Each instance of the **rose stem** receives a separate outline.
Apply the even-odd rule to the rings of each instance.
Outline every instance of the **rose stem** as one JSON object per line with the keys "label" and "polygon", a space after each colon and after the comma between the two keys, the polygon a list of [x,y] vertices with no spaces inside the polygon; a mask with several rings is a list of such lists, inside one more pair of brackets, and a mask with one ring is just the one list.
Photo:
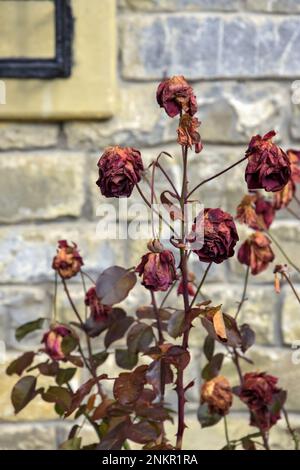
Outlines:
{"label": "rose stem", "polygon": [[96,382],[99,394],[103,400],[106,396],[102,389],[102,387],[97,378],[96,367],[95,369],[94,363],[92,357],[92,351],[90,339],[84,328],[84,324],[70,294],[66,281],[62,277],[62,282],[67,296],[70,304],[79,322],[81,327],[85,334],[88,348],[89,357],[89,361],[87,361],[84,355],[80,343],[78,346],[79,351],[86,366],[92,375]]}
{"label": "rose stem", "polygon": [[228,425],[226,416],[223,417],[224,421],[224,427],[225,435],[227,446],[228,447],[230,447],[230,441],[228,429]]}
{"label": "rose stem", "polygon": [[57,320],[57,298],[58,280],[57,273],[55,270],[55,277],[54,288],[53,305],[53,319],[55,323]]}
{"label": "rose stem", "polygon": [[299,303],[300,303],[300,298],[295,288],[288,275],[285,275],[287,274],[283,272],[282,274],[283,276],[286,280],[290,286],[293,292]]}
{"label": "rose stem", "polygon": [[160,220],[164,221],[173,233],[176,235],[176,233],[174,229],[162,216],[157,210],[152,208],[151,204],[147,199],[140,188],[138,184],[136,184],[136,187],[139,193],[143,200],[150,209],[158,215]]}
{"label": "rose stem", "polygon": [[286,253],[282,248],[279,243],[274,237],[269,230],[266,232],[273,242],[277,247],[282,254],[286,259],[291,266],[299,273],[300,273],[300,269],[294,264]]}
{"label": "rose stem", "polygon": [[299,205],[300,205],[300,201],[298,197],[295,195],[294,194],[294,199],[298,204]]}
{"label": "rose stem", "polygon": [[157,166],[164,175],[170,184],[174,192],[175,193],[178,200],[180,199],[180,196],[173,182],[169,176],[157,160],[154,164]]}
{"label": "rose stem", "polygon": [[[158,330],[159,341],[158,344],[160,345],[164,343],[164,338],[163,333],[162,324],[159,311],[156,300],[155,295],[153,291],[151,291],[151,299],[157,322]],[[164,402],[165,388],[165,369],[163,361],[161,359],[160,364],[160,402]]]}
{"label": "rose stem", "polygon": [[239,303],[235,317],[235,321],[236,320],[246,299],[246,295],[248,283],[249,276],[250,266],[247,266],[245,277],[244,284],[243,292],[241,300]]}
{"label": "rose stem", "polygon": [[89,282],[92,282],[95,286],[96,282],[89,274],[82,270],[81,269],[81,273],[85,276],[91,281]]}
{"label": "rose stem", "polygon": [[199,293],[206,279],[208,273],[212,265],[212,261],[211,263],[209,263],[204,273],[199,285],[195,294],[190,305],[190,309],[191,309],[195,302]]}
{"label": "rose stem", "polygon": [[282,411],[286,422],[287,428],[290,433],[295,445],[295,450],[299,450],[299,440],[296,433],[292,428],[290,424],[289,417],[287,412],[285,408],[283,406]]}
{"label": "rose stem", "polygon": [[[80,272],[82,283],[84,294],[86,297],[87,288],[86,290],[86,285],[85,281],[84,276],[81,270],[80,271]],[[85,302],[84,301],[85,315],[85,320],[87,320],[87,306]]]}
{"label": "rose stem", "polygon": [[161,309],[165,303],[169,296],[173,290],[177,283],[177,279],[172,285],[165,295],[161,303],[159,308]]}
{"label": "rose stem", "polygon": [[211,177],[202,181],[195,187],[193,189],[188,195],[187,197],[189,198],[198,188],[210,181],[220,176],[233,168],[247,159],[248,159],[248,156],[246,156],[244,157],[235,163]]}
{"label": "rose stem", "polygon": [[[177,374],[176,389],[178,397],[178,424],[176,446],[177,450],[182,448],[182,443],[185,426],[184,419],[184,415],[185,397],[183,381],[183,368],[179,366]],[[183,175],[181,196],[180,201],[181,209],[183,216],[181,224],[181,238],[183,244],[185,240],[185,204],[187,200],[187,187],[188,183],[187,178],[187,163],[188,149],[187,145],[182,147],[183,169]],[[185,318],[188,323],[189,320],[189,308],[188,285],[188,280],[187,257],[185,248],[180,248],[180,268],[182,277],[183,289],[183,298],[184,302]],[[182,345],[183,349],[187,350],[188,346],[189,329],[186,329],[184,333]]]}
{"label": "rose stem", "polygon": [[298,214],[288,207],[287,206],[286,210],[297,219],[300,220],[300,216]]}

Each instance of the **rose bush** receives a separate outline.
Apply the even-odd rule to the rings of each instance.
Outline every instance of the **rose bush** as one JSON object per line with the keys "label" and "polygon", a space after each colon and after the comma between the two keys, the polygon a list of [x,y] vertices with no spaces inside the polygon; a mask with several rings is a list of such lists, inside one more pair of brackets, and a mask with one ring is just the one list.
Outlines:
{"label": "rose bush", "polygon": [[[300,268],[291,261],[272,233],[272,224],[279,210],[287,207],[293,198],[297,203],[296,192],[300,177],[299,152],[295,150],[284,151],[273,142],[275,131],[252,137],[245,155],[237,162],[189,189],[189,152],[194,148],[197,154],[202,150],[196,100],[193,89],[182,75],[162,80],[157,91],[157,102],[171,118],[178,116],[177,138],[181,153],[182,181],[179,189],[162,166],[161,159],[170,155],[163,151],[145,170],[140,150],[115,146],[106,149],[98,162],[99,177],[97,184],[104,197],[129,197],[135,189],[154,216],[158,211],[153,205],[157,193],[155,175],[159,171],[168,185],[159,197],[170,216],[168,220],[159,212],[159,222],[171,228],[170,243],[165,248],[157,235],[150,240],[141,259],[130,269],[118,266],[107,267],[95,280],[85,271],[83,260],[76,245],[61,239],[53,259],[55,287],[53,315],[49,320],[41,318],[17,328],[16,337],[19,342],[30,333],[41,328],[41,347],[36,351],[27,351],[9,365],[6,373],[20,376],[11,393],[12,403],[17,414],[38,396],[52,404],[58,417],[76,419],[67,440],[60,445],[61,449],[78,449],[83,447],[80,434],[84,423],[90,423],[98,438],[87,448],[99,450],[130,448],[132,443],[148,450],[181,449],[184,445],[186,391],[195,386],[194,381],[188,381],[186,371],[191,361],[189,338],[192,327],[203,328],[206,333],[203,350],[206,361],[201,372],[203,381],[199,395],[198,419],[203,428],[224,420],[224,449],[270,449],[269,430],[283,417],[286,421],[286,427],[297,450],[300,439],[290,425],[285,406],[287,394],[278,384],[278,379],[264,371],[257,371],[254,364],[252,372],[243,373],[243,363],[253,364],[246,353],[255,342],[255,331],[247,324],[241,324],[239,315],[247,298],[249,274],[258,275],[276,260],[272,247],[277,246],[286,258],[287,265],[275,265],[275,295],[280,292],[280,282],[287,282],[300,304],[300,299],[290,277],[290,270],[300,274]],[[238,229],[233,216],[220,208],[206,208],[192,221],[187,220],[185,209],[192,201],[191,197],[199,188],[246,161],[245,179],[250,192],[243,197],[237,208],[236,220],[250,229],[250,234],[237,246],[239,240]],[[212,299],[201,299],[201,291],[213,264],[219,264],[234,256],[236,247],[238,259],[245,274],[245,281],[235,315],[229,315]],[[230,412],[234,400],[241,400],[248,408],[250,425],[255,428],[254,433],[232,440],[228,432],[226,417]],[[145,303],[128,314],[123,303],[139,279],[145,288]],[[73,314],[70,324],[62,323],[56,304],[58,284],[61,284]],[[76,276],[83,283],[82,305],[72,299],[68,280]],[[115,362],[123,371],[116,377],[111,377],[105,362],[111,353],[115,355]],[[229,382],[222,370],[224,358],[231,361],[236,370],[236,377]],[[191,257],[203,264],[203,277],[197,280],[189,265]],[[79,368],[84,368],[86,379],[78,389],[71,380]],[[167,420],[175,420],[177,428],[176,441],[165,433]],[[167,398],[169,389],[174,389],[177,395],[177,406],[172,410]],[[170,306],[166,300],[175,287],[180,305]],[[43,375],[54,383],[46,387],[38,382]],[[112,351],[111,345],[121,338],[124,345]],[[202,157],[197,155],[199,166]],[[150,172],[151,182],[146,178]]]}

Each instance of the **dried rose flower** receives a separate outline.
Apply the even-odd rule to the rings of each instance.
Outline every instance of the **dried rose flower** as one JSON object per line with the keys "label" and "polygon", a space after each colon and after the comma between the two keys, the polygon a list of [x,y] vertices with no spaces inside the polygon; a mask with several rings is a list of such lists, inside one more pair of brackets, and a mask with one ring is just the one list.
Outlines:
{"label": "dried rose flower", "polygon": [[291,167],[289,159],[286,153],[279,147],[272,142],[272,138],[277,134],[273,131],[271,131],[263,136],[257,135],[252,137],[245,155],[248,157],[248,163],[246,168],[245,177],[249,190],[260,189],[264,189],[271,192],[280,191],[287,183],[291,175]]}
{"label": "dried rose flower", "polygon": [[271,242],[267,236],[261,232],[254,232],[240,247],[238,253],[238,259],[240,263],[250,266],[252,275],[255,275],[260,273],[265,270],[268,266],[270,262],[274,261],[274,254],[270,246]]}
{"label": "dried rose flower", "polygon": [[179,114],[183,111],[188,114],[192,116],[197,112],[197,104],[193,89],[187,82],[183,76],[175,76],[168,79],[163,80],[158,87],[157,92],[157,101],[160,106],[164,108],[167,114],[172,118]]}
{"label": "dried rose flower", "polygon": [[288,157],[291,165],[291,179],[292,179],[294,183],[300,183],[300,151],[289,149],[287,152]]}
{"label": "dried rose flower", "polygon": [[96,322],[102,322],[107,320],[109,314],[112,310],[112,306],[103,305],[100,300],[96,293],[96,291],[95,287],[91,287],[86,293],[85,298],[85,305],[89,306],[92,319]]}
{"label": "dried rose flower", "polygon": [[224,376],[218,376],[206,382],[202,385],[201,394],[201,403],[206,403],[209,405],[209,409],[210,413],[216,413],[222,416],[227,415],[232,404],[232,393],[230,385],[228,381]]}
{"label": "dried rose flower", "polygon": [[201,141],[201,137],[198,131],[200,124],[199,120],[195,117],[192,117],[188,114],[183,114],[180,120],[179,127],[177,130],[178,137],[177,142],[183,146],[188,146],[191,150],[194,144],[195,146],[195,153],[200,153],[203,148],[202,142]]}
{"label": "dried rose flower", "polygon": [[275,192],[273,196],[273,206],[275,210],[279,210],[288,207],[294,196],[296,191],[296,187],[292,179],[293,178],[291,178],[281,191]]}
{"label": "dried rose flower", "polygon": [[[206,208],[203,213],[198,216],[193,226],[194,239],[197,239],[197,233],[203,234],[204,236],[202,248],[193,250],[198,256],[201,261],[209,263],[213,262],[218,264],[222,262],[226,259],[234,255],[234,247],[239,239],[234,221],[232,217],[229,213],[225,212],[218,208],[216,209]],[[193,242],[193,238],[189,238],[191,242]]]}
{"label": "dried rose flower", "polygon": [[173,283],[177,278],[176,274],[175,259],[173,253],[167,250],[156,252],[150,252],[142,256],[141,262],[136,268],[136,270],[142,278],[142,284],[148,289],[154,291],[166,291]]}
{"label": "dried rose flower", "polygon": [[280,418],[280,409],[283,405],[287,395],[281,389],[276,386],[278,379],[272,375],[268,375],[265,373],[252,372],[244,375],[242,387],[241,388],[239,394],[240,399],[247,405],[251,413],[250,424],[258,427],[264,431],[268,431]]}
{"label": "dried rose flower", "polygon": [[73,331],[66,326],[61,324],[56,325],[51,327],[49,331],[45,333],[43,337],[42,342],[45,346],[45,351],[49,356],[52,359],[56,361],[66,359],[66,355],[64,353],[62,349],[62,342],[64,337],[71,336],[75,337]]}
{"label": "dried rose flower", "polygon": [[279,276],[277,275],[281,274],[281,278],[284,279],[288,278],[289,276],[289,269],[287,264],[283,264],[285,265],[276,265],[273,271],[274,275],[274,285],[276,293],[280,293],[281,289]]}
{"label": "dried rose flower", "polygon": [[110,197],[129,197],[131,194],[135,186],[141,180],[141,174],[144,169],[141,154],[137,149],[129,147],[122,148],[122,147],[117,146],[107,148],[98,161],[99,174],[99,178],[96,183],[100,189],[103,196]]}
{"label": "dried rose flower", "polygon": [[57,271],[60,276],[64,279],[68,279],[76,275],[80,271],[81,267],[84,263],[77,249],[77,245],[73,242],[73,246],[69,245],[66,240],[60,240],[58,243],[57,255],[53,259],[52,268]]}
{"label": "dried rose flower", "polygon": [[272,203],[265,199],[258,193],[244,196],[241,202],[237,208],[237,220],[248,225],[251,228],[255,230],[263,230],[270,227],[274,219],[275,215],[275,211]]}

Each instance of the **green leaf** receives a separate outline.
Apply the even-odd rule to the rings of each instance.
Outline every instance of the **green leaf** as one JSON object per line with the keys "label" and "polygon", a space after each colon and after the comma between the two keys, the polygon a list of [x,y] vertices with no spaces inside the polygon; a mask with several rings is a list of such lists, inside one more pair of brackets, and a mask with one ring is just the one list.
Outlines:
{"label": "green leaf", "polygon": [[174,338],[176,338],[182,335],[184,330],[185,322],[185,314],[184,310],[176,310],[171,316],[168,322],[167,330],[169,335]]}
{"label": "green leaf", "polygon": [[78,345],[78,338],[75,337],[71,335],[69,335],[64,337],[61,344],[61,348],[63,352],[65,355],[69,355],[72,351],[76,350],[75,349]]}
{"label": "green leaf", "polygon": [[202,373],[202,378],[206,380],[210,380],[218,375],[221,369],[224,358],[224,354],[220,353],[219,353],[215,355],[214,355],[208,364],[203,368]]}
{"label": "green leaf", "polygon": [[221,420],[221,416],[220,415],[215,413],[213,414],[210,413],[209,408],[207,403],[204,403],[199,406],[197,416],[202,428],[208,427],[212,426],[216,424]]}
{"label": "green leaf", "polygon": [[36,377],[28,375],[22,378],[16,383],[12,390],[11,399],[14,409],[16,414],[20,412],[37,394],[36,389]]}
{"label": "green leaf", "polygon": [[113,266],[102,272],[102,274],[97,278],[96,289],[97,295],[101,300],[103,304],[108,305],[113,305],[120,302],[125,299],[128,295],[129,291],[133,288],[136,283],[137,278],[134,272],[130,271],[118,266]]}
{"label": "green leaf", "polygon": [[105,351],[106,350],[102,351],[93,355],[92,358],[91,358],[95,367],[98,367],[103,364],[106,360],[109,354]]}
{"label": "green leaf", "polygon": [[63,369],[59,369],[56,376],[56,383],[60,386],[64,384],[64,383],[68,383],[74,376],[76,372],[77,369],[75,368],[67,368]]}
{"label": "green leaf", "polygon": [[78,450],[81,448],[81,444],[82,438],[80,437],[74,437],[70,439],[69,439],[60,445],[59,448],[62,450]]}
{"label": "green leaf", "polygon": [[130,330],[127,336],[127,345],[129,353],[133,354],[137,354],[139,352],[143,352],[147,350],[152,341],[154,337],[152,327],[143,323],[136,323]]}
{"label": "green leaf", "polygon": [[116,349],[115,353],[115,357],[117,365],[122,368],[131,370],[134,366],[135,367],[138,361],[138,356],[136,353],[132,353],[127,350],[117,349]]}
{"label": "green leaf", "polygon": [[15,336],[17,340],[18,341],[22,340],[25,336],[34,331],[43,327],[43,325],[45,318],[40,318],[36,320],[25,324],[24,324],[16,329]]}
{"label": "green leaf", "polygon": [[209,362],[212,358],[214,353],[215,343],[214,339],[209,335],[207,335],[205,339],[204,344],[203,350],[206,357]]}
{"label": "green leaf", "polygon": [[58,372],[59,366],[57,362],[48,363],[46,362],[47,363],[42,363],[37,366],[38,369],[41,374],[47,376],[56,376],[57,372]]}
{"label": "green leaf", "polygon": [[56,386],[50,386],[47,390],[47,391],[43,393],[42,397],[46,402],[55,403],[61,407],[65,411],[66,411],[70,408],[72,400],[72,396],[68,389],[62,387]]}
{"label": "green leaf", "polygon": [[131,317],[126,317],[128,316],[125,317],[120,319],[120,320],[113,323],[111,325],[105,336],[104,343],[106,348],[107,348],[115,341],[124,337],[125,334],[128,329],[132,324],[135,320]]}
{"label": "green leaf", "polygon": [[11,375],[16,374],[20,376],[22,375],[23,371],[29,367],[32,363],[35,355],[35,353],[31,351],[30,352],[26,352],[21,356],[16,359],[10,364],[6,370],[7,375]]}

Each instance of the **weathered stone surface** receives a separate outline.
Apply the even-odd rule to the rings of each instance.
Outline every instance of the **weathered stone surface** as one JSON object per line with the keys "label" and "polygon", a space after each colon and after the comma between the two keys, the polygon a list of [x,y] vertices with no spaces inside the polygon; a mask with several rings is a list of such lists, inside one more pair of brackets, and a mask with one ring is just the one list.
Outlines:
{"label": "weathered stone surface", "polygon": [[295,13],[300,13],[300,5],[298,0],[246,0],[246,8],[253,11],[273,12],[280,13],[286,13],[290,14]]}
{"label": "weathered stone surface", "polygon": [[[248,350],[247,356],[253,360],[254,364],[249,364],[244,361],[241,361],[241,366],[244,373],[252,371],[264,371],[279,378],[279,386],[288,391],[287,409],[297,411],[299,410],[300,402],[300,398],[298,390],[298,386],[300,378],[300,365],[293,362],[292,350],[288,348],[287,349],[273,348],[267,348],[255,346]],[[222,369],[222,373],[227,377],[232,385],[233,386],[238,384],[238,378],[236,370],[229,358],[226,360]],[[244,405],[239,400],[235,400],[235,408],[240,408],[244,409]]]}
{"label": "weathered stone surface", "polygon": [[145,79],[159,79],[165,75],[183,74],[192,79],[227,77],[280,77],[299,76],[300,72],[298,47],[300,19],[296,16],[285,18],[258,18],[254,15],[234,15],[227,18],[210,15],[188,15],[182,16],[168,16],[152,15],[148,17],[141,15],[127,15],[122,24],[123,38],[122,60],[123,64],[122,70],[124,78]]}
{"label": "weathered stone surface", "polygon": [[119,6],[122,8],[132,8],[133,10],[150,11],[174,11],[176,12],[181,10],[186,11],[233,11],[239,8],[240,4],[239,0],[119,0]]}
{"label": "weathered stone surface", "polygon": [[35,225],[8,227],[2,227],[0,231],[0,274],[2,282],[35,283],[49,280],[53,283],[54,277],[54,272],[51,267],[53,257],[56,253],[57,241],[63,239],[76,242],[84,259],[85,270],[95,274],[116,262],[120,265],[126,266],[133,253],[132,248],[126,247],[126,240],[116,240],[112,238],[108,240],[101,240],[96,223],[73,223],[33,226]]}
{"label": "weathered stone surface", "polygon": [[[200,131],[204,143],[248,143],[253,134],[266,132],[273,127],[278,133],[278,138],[282,136],[285,117],[285,109],[283,105],[290,102],[289,91],[288,87],[270,82],[254,83],[213,82],[194,86],[199,106],[198,116],[202,123]],[[65,130],[68,148],[93,150],[100,154],[104,146],[115,145],[121,145],[143,147],[160,145],[160,152],[163,144],[176,141],[178,120],[169,118],[163,110],[159,108],[156,102],[155,94],[158,82],[149,84],[127,85],[120,90],[119,107],[117,114],[113,119],[103,122],[70,122],[65,125]]]}
{"label": "weathered stone surface", "polygon": [[[287,284],[283,290],[282,311],[282,330],[284,342],[288,344],[296,344],[297,341],[300,341],[300,308],[299,303],[291,289]],[[293,284],[297,292],[300,293],[300,284]]]}
{"label": "weathered stone surface", "polygon": [[42,124],[36,123],[32,124],[28,123],[18,123],[0,122],[0,149],[4,150],[11,149],[41,148],[56,146],[58,139],[58,126],[54,124]]}
{"label": "weathered stone surface", "polygon": [[79,216],[84,202],[84,160],[83,155],[66,152],[55,152],[50,153],[38,152],[25,154],[19,153],[1,153],[0,158],[0,184],[2,189],[0,199],[0,222],[18,222],[22,220],[43,219],[50,219],[62,216]]}
{"label": "weathered stone surface", "polygon": [[[45,318],[49,319],[51,316],[51,311],[50,298],[42,288],[33,288],[28,286],[24,287],[19,286],[14,288],[1,288],[0,293],[0,316],[6,320],[6,331],[5,338],[0,338],[5,340],[6,348],[20,350],[28,350],[31,348],[39,348],[41,340],[42,330],[32,333],[27,336],[19,343],[15,338],[15,329],[25,323],[41,318]],[[45,327],[47,326],[48,320],[45,320]]]}
{"label": "weathered stone surface", "polygon": [[56,434],[55,425],[52,423],[48,425],[35,423],[21,424],[22,423],[14,424],[2,423],[0,427],[0,448],[3,450],[52,450],[56,449]]}

